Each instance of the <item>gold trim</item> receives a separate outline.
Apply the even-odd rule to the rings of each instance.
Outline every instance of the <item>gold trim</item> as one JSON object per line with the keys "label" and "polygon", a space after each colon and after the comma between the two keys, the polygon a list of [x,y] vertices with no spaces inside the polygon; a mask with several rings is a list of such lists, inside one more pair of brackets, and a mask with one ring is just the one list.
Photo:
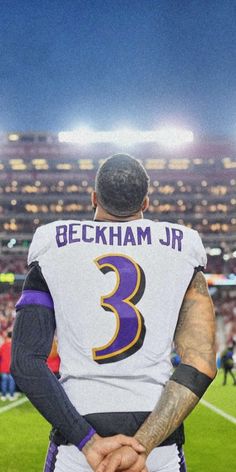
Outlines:
{"label": "gold trim", "polygon": [[[140,312],[137,308],[131,301],[138,291],[140,287],[141,281],[141,273],[139,265],[129,256],[119,253],[109,253],[104,255],[97,257],[94,261],[97,266],[100,270],[105,267],[110,267],[116,274],[117,278],[115,288],[106,296],[102,296],[100,300],[101,306],[110,308],[116,317],[116,328],[115,333],[112,338],[108,343],[101,347],[96,347],[92,349],[93,357],[94,360],[98,360],[103,359],[114,357],[128,350],[135,345],[140,337],[142,328],[142,321]],[[99,262],[102,258],[111,256],[116,257],[118,256],[127,259],[132,263],[136,270],[137,278],[136,285],[132,293],[127,297],[121,301],[128,304],[134,311],[138,319],[138,326],[136,334],[133,340],[127,346],[112,353],[100,356],[96,353],[110,347],[117,338],[119,334],[120,328],[120,319],[119,314],[114,306],[108,303],[104,302],[104,299],[109,299],[115,294],[118,289],[120,285],[120,275],[117,269],[113,264],[109,263],[100,264]]]}

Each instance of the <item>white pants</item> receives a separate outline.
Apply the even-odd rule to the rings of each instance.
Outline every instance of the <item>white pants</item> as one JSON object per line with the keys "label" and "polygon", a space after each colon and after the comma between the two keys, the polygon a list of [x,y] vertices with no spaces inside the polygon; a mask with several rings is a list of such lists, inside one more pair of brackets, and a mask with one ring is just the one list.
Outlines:
{"label": "white pants", "polygon": [[[49,452],[48,454],[44,471],[45,472],[91,472],[92,470],[88,464],[83,453],[79,451],[76,447],[72,445],[67,446],[60,446],[51,451],[51,456]],[[156,448],[149,455],[146,463],[149,472],[186,472],[184,457],[182,452],[174,443],[173,445]],[[53,452],[55,457],[52,460]],[[52,465],[48,465],[50,461]]]}

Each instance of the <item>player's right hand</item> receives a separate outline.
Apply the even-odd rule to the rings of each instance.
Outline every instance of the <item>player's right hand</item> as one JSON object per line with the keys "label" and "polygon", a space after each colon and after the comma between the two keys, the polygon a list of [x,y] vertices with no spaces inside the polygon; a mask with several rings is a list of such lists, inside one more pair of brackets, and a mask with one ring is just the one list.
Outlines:
{"label": "player's right hand", "polygon": [[122,448],[122,446],[130,446],[130,449],[136,454],[145,452],[145,448],[140,444],[136,438],[127,436],[120,434],[104,438],[100,437],[98,434],[94,434],[94,435],[85,445],[82,450],[85,456],[87,461],[93,470],[95,471],[104,458],[117,449]]}
{"label": "player's right hand", "polygon": [[134,472],[148,472],[145,464],[147,457],[145,452],[139,453],[129,446],[122,446],[122,447],[109,454],[105,459],[101,462],[95,472],[113,472],[117,471]]}

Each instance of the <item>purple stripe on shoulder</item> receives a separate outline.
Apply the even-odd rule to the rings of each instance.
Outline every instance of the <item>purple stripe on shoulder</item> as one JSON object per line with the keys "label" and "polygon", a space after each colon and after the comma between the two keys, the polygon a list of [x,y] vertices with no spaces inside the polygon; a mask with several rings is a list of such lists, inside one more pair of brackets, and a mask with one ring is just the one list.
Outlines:
{"label": "purple stripe on shoulder", "polygon": [[41,305],[51,309],[54,309],[53,299],[52,298],[50,294],[50,293],[34,290],[23,290],[22,294],[16,305],[16,309],[18,309],[26,305],[32,304]]}
{"label": "purple stripe on shoulder", "polygon": [[46,459],[44,468],[44,472],[53,472],[55,469],[56,458],[58,451],[58,447],[55,443],[51,442],[50,442]]}
{"label": "purple stripe on shoulder", "polygon": [[85,445],[92,437],[96,432],[92,427],[89,432],[84,438],[77,446],[79,450],[82,450]]}

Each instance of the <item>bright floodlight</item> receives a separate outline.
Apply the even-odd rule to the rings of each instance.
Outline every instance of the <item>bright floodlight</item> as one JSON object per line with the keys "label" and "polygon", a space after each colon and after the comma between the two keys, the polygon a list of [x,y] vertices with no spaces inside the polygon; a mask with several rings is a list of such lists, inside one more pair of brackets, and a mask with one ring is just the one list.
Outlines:
{"label": "bright floodlight", "polygon": [[15,133],[12,133],[8,135],[8,140],[14,142],[19,140],[19,135]]}
{"label": "bright floodlight", "polygon": [[161,144],[165,146],[172,147],[178,146],[186,143],[190,143],[193,142],[193,132],[189,130],[178,128],[173,128],[163,127],[156,131],[156,140]]}
{"label": "bright floodlight", "polygon": [[60,132],[58,136],[59,142],[63,142],[80,144],[82,145],[98,143],[114,143],[118,145],[131,145],[137,143],[152,142],[156,142],[162,145],[173,147],[178,146],[185,143],[189,143],[193,141],[193,135],[192,131],[175,128],[163,128],[153,131],[144,131],[126,128],[113,131],[94,131],[88,128],[84,127],[71,132]]}
{"label": "bright floodlight", "polygon": [[141,131],[133,129],[125,128],[119,130],[111,131],[94,131],[88,128],[83,127],[71,132],[60,132],[58,136],[59,142],[75,143],[83,145],[87,144],[98,143],[115,143],[118,145],[128,145],[136,143],[147,142],[152,142],[156,140],[155,135],[152,131]]}
{"label": "bright floodlight", "polygon": [[74,143],[84,145],[94,142],[94,132],[90,129],[86,127],[82,127],[77,130],[70,132],[60,132],[58,136],[60,142]]}
{"label": "bright floodlight", "polygon": [[124,128],[111,132],[107,132],[108,136],[109,142],[113,142],[117,144],[118,145],[128,145],[137,143],[141,143],[149,141],[150,143],[153,139],[153,132],[134,130],[136,129]]}

